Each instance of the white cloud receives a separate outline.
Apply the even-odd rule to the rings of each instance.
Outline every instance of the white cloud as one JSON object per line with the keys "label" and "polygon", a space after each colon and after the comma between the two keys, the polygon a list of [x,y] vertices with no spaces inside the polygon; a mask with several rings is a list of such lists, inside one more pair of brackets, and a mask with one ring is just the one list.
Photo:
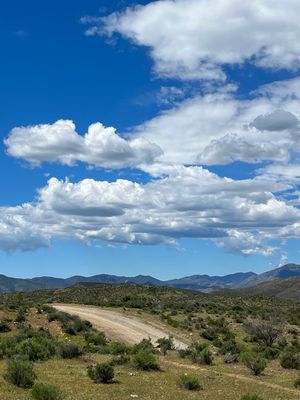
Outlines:
{"label": "white cloud", "polygon": [[14,157],[23,159],[34,165],[38,165],[44,162],[57,162],[66,165],[73,165],[78,161],[84,162],[97,167],[114,168],[120,168],[137,166],[144,163],[151,163],[158,156],[162,153],[160,148],[156,145],[147,141],[141,137],[127,141],[116,134],[115,128],[111,127],[105,127],[100,123],[96,123],[89,126],[88,131],[84,136],[79,135],[76,131],[74,123],[68,120],[60,120],[55,123],[24,127],[13,128],[5,142],[7,149],[7,153]]}
{"label": "white cloud", "polygon": [[193,97],[178,104],[174,107],[163,112],[154,118],[132,129],[133,136],[137,137],[141,136],[159,145],[163,151],[160,161],[165,163],[198,164],[224,164],[239,160],[251,163],[255,163],[267,160],[286,162],[290,159],[292,152],[300,153],[300,126],[299,121],[300,99],[300,79],[296,78],[289,81],[279,82],[263,87],[252,95],[251,99],[240,99],[231,91],[222,90]]}
{"label": "white cloud", "polygon": [[263,68],[298,70],[300,63],[300,44],[298,39],[300,35],[300,28],[298,18],[300,11],[300,2],[295,0],[255,0],[242,2],[238,0],[159,0],[147,4],[130,7],[121,12],[117,12],[103,18],[83,18],[82,22],[90,24],[86,32],[87,35],[105,34],[110,36],[115,32],[141,46],[145,46],[150,49],[150,53],[155,63],[155,71],[159,76],[186,79],[208,79],[225,80],[225,74],[222,66],[237,65],[248,62]]}
{"label": "white cloud", "polygon": [[194,238],[214,240],[228,251],[240,252],[245,255],[254,254],[270,254],[275,250],[265,242],[271,238],[280,238],[278,233],[281,229],[285,237],[299,231],[296,225],[300,223],[300,211],[275,197],[272,193],[286,189],[287,185],[266,180],[262,177],[257,179],[237,181],[227,178],[221,178],[200,167],[177,167],[168,167],[168,175],[157,178],[143,185],[126,180],[118,180],[112,183],[88,179],[75,183],[60,181],[55,178],[50,179],[47,186],[41,189],[35,202],[16,207],[1,207],[0,222],[0,247],[7,252],[16,249],[27,250],[46,245],[54,238],[66,238],[88,242],[100,240],[119,243],[138,244],[174,243],[181,238]]}

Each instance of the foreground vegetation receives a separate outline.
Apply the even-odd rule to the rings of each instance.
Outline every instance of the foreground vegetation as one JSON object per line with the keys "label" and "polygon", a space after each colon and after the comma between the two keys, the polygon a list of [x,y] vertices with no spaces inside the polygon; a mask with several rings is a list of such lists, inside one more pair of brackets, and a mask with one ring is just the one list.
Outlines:
{"label": "foreground vegetation", "polygon": [[[122,286],[86,284],[63,290],[45,291],[29,294],[6,295],[1,297],[0,324],[0,383],[1,399],[30,399],[47,400],[70,399],[128,399],[132,398],[155,399],[195,398],[242,400],[297,399],[300,395],[300,346],[299,342],[300,322],[300,309],[297,304],[260,298],[242,298],[225,295],[209,295],[159,287]],[[186,349],[178,351],[174,349],[172,338],[160,338],[159,350],[155,350],[147,338],[135,346],[110,341],[103,332],[96,331],[89,322],[56,310],[45,303],[62,301],[113,307],[124,313],[136,315],[153,323],[166,325],[171,333],[185,338],[189,345]]]}

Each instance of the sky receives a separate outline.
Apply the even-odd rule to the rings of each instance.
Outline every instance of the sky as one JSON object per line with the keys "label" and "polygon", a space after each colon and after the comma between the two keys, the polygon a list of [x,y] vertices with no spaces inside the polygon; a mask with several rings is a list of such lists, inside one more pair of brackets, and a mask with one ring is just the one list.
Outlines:
{"label": "sky", "polygon": [[79,0],[73,1],[3,0],[0,11],[0,136],[0,273],[17,277],[89,275],[105,273],[123,275],[147,274],[163,279],[198,274],[223,275],[240,271],[262,272],[288,262],[300,262],[299,244],[300,232],[299,188],[300,168],[300,27],[298,21],[300,3],[295,0],[255,0],[248,2],[233,0],[172,0],[142,1]]}

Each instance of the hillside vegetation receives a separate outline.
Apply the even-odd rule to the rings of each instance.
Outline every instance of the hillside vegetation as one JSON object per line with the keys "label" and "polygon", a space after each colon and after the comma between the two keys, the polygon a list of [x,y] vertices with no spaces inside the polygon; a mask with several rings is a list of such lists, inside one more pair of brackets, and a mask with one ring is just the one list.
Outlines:
{"label": "hillside vegetation", "polygon": [[254,287],[242,289],[238,292],[240,295],[253,296],[268,296],[277,298],[282,299],[288,299],[293,301],[300,302],[300,277],[292,277],[287,279],[278,279],[262,283]]}
{"label": "hillside vegetation", "polygon": [[[59,400],[122,399],[171,400],[179,398],[187,399],[230,400],[253,399],[260,400],[296,400],[300,394],[298,387],[300,364],[300,305],[277,299],[232,296],[227,294],[207,294],[176,289],[152,286],[95,284],[84,283],[70,288],[4,295],[0,296],[0,382],[1,400],[26,399]],[[127,316],[134,316],[155,325],[165,326],[164,331],[176,336],[186,338],[188,349],[174,350],[172,336],[159,339],[160,350],[155,350],[147,338],[135,346],[112,341],[105,333],[95,330],[89,322],[56,310],[48,305],[52,302],[87,304],[109,308]],[[45,397],[49,393],[56,393],[55,397]]]}

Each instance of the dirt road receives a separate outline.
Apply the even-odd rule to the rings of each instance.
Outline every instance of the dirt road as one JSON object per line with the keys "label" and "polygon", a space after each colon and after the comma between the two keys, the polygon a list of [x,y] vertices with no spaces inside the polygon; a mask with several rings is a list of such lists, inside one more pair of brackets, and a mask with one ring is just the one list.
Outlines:
{"label": "dirt road", "polygon": [[[150,338],[154,344],[158,339],[169,335],[169,331],[151,325],[137,318],[126,316],[119,312],[100,309],[102,308],[81,305],[67,304],[55,304],[54,307],[59,310],[70,314],[77,315],[82,319],[90,321],[96,329],[105,332],[108,338],[115,340],[122,341],[132,345],[137,343],[146,338]],[[188,346],[180,340],[174,339],[175,347],[179,349],[185,348]]]}

